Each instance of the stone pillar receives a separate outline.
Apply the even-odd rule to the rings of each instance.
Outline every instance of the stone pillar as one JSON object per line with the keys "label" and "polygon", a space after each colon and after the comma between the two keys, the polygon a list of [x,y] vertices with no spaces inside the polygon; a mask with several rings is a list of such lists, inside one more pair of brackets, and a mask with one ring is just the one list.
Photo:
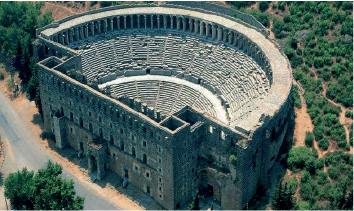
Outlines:
{"label": "stone pillar", "polygon": [[117,16],[117,29],[120,30],[120,16]]}
{"label": "stone pillar", "polygon": [[113,32],[114,28],[113,23],[113,19],[111,17],[110,22],[110,31]]}
{"label": "stone pillar", "polygon": [[108,30],[108,24],[106,23],[108,23],[107,19],[104,19],[103,24],[103,32],[107,32]]}
{"label": "stone pillar", "polygon": [[74,33],[72,28],[70,29],[69,30],[69,41],[70,43],[74,42],[74,34],[73,36]]}
{"label": "stone pillar", "polygon": [[164,29],[167,29],[167,16],[165,15],[163,16],[164,20]]}
{"label": "stone pillar", "polygon": [[238,47],[241,51],[243,48],[243,38],[241,37],[239,37],[238,42]]}
{"label": "stone pillar", "polygon": [[174,16],[170,15],[171,19],[171,29],[173,29],[173,17]]}
{"label": "stone pillar", "polygon": [[223,33],[224,34],[223,38],[223,42],[226,42],[227,40],[228,34],[225,32],[228,30],[224,30]]}
{"label": "stone pillar", "polygon": [[102,32],[102,27],[101,29],[102,25],[101,27],[101,21],[98,21],[98,33],[101,34]]}
{"label": "stone pillar", "polygon": [[151,15],[151,29],[153,29],[154,28],[153,15]]}
{"label": "stone pillar", "polygon": [[124,29],[128,29],[127,28],[126,16],[124,16]]}
{"label": "stone pillar", "polygon": [[160,29],[160,19],[158,15],[157,18],[157,28]]}
{"label": "stone pillar", "polygon": [[192,33],[193,27],[194,27],[192,23],[194,21],[191,19],[189,19],[189,29],[190,33]]}
{"label": "stone pillar", "polygon": [[213,41],[216,37],[216,32],[217,28],[216,30],[216,25],[213,24],[212,27],[212,39]]}
{"label": "stone pillar", "polygon": [[229,44],[232,44],[233,40],[233,33],[229,31],[229,41],[228,39]]}
{"label": "stone pillar", "polygon": [[199,29],[200,35],[201,36],[205,35],[204,34],[204,26],[203,22],[200,22],[199,26],[200,30]]}
{"label": "stone pillar", "polygon": [[198,32],[198,26],[199,28],[198,23],[196,20],[194,23],[194,34],[197,34]]}
{"label": "stone pillar", "polygon": [[224,31],[220,28],[218,28],[217,31],[218,31],[217,38],[218,41],[221,41],[222,37],[222,31]]}
{"label": "stone pillar", "polygon": [[133,26],[134,20],[133,22],[134,15],[132,15],[131,18],[131,29],[134,29],[134,24]]}
{"label": "stone pillar", "polygon": [[84,39],[85,38],[84,33],[84,31],[83,26],[80,26],[80,39]]}
{"label": "stone pillar", "polygon": [[186,18],[183,17],[183,32],[187,31],[186,30],[186,22],[187,24]]}
{"label": "stone pillar", "polygon": [[79,28],[77,27],[73,30],[75,30],[74,34],[75,32],[75,40],[78,41],[80,39],[79,34]]}
{"label": "stone pillar", "polygon": [[137,15],[138,21],[137,19],[138,27],[136,28],[140,29],[140,15]]}
{"label": "stone pillar", "polygon": [[234,46],[238,45],[237,44],[237,38],[238,40],[236,32],[234,32],[233,43]]}
{"label": "stone pillar", "polygon": [[95,28],[94,23],[93,21],[90,25],[90,28],[92,36],[94,36],[95,35],[94,30],[94,26]]}
{"label": "stone pillar", "polygon": [[210,25],[208,23],[206,26],[206,37],[208,38],[209,37]]}
{"label": "stone pillar", "polygon": [[64,35],[61,33],[58,34],[59,43],[63,45],[64,43]]}
{"label": "stone pillar", "polygon": [[180,18],[177,18],[177,30],[180,30]]}
{"label": "stone pillar", "polygon": [[147,17],[148,16],[144,15],[144,19],[145,29],[147,29]]}
{"label": "stone pillar", "polygon": [[66,45],[69,44],[69,31],[68,29],[65,33],[65,43]]}
{"label": "stone pillar", "polygon": [[83,37],[87,38],[89,35],[89,30],[88,32],[89,28],[88,30],[88,25],[87,23],[84,27],[85,31],[85,36]]}

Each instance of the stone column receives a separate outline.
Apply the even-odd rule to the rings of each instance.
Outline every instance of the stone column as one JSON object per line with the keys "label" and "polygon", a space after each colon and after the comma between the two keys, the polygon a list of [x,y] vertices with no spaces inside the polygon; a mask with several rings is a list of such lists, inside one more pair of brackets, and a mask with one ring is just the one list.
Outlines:
{"label": "stone column", "polygon": [[89,30],[88,32],[89,28],[88,30],[88,25],[87,23],[84,27],[85,31],[85,37],[84,35],[85,38],[89,37]]}
{"label": "stone column", "polygon": [[110,31],[113,32],[114,28],[113,23],[113,19],[111,17],[110,22]]}
{"label": "stone column", "polygon": [[213,24],[212,27],[212,39],[213,41],[216,37],[216,32],[217,28],[216,30],[216,25]]}
{"label": "stone column", "polygon": [[223,42],[226,42],[227,40],[228,33],[227,35],[226,31],[228,30],[224,30],[223,33],[224,34],[223,38]]}
{"label": "stone column", "polygon": [[170,18],[171,16],[171,29],[173,29],[173,16],[171,14]]}
{"label": "stone column", "polygon": [[198,23],[196,20],[194,23],[194,34],[197,34],[198,32]]}
{"label": "stone column", "polygon": [[132,15],[131,18],[131,29],[134,29],[134,24],[133,26],[134,20],[133,22],[134,15]]}
{"label": "stone column", "polygon": [[236,46],[237,44],[237,34],[234,30],[234,34],[233,45]]}
{"label": "stone column", "polygon": [[157,16],[157,28],[160,29],[160,18],[161,17]]}
{"label": "stone column", "polygon": [[65,43],[66,45],[69,44],[69,31],[68,29],[65,33]]}
{"label": "stone column", "polygon": [[177,18],[177,30],[180,30],[180,18]]}
{"label": "stone column", "polygon": [[164,29],[167,29],[167,16],[165,15],[163,16],[164,20]]}
{"label": "stone column", "polygon": [[77,27],[73,30],[75,30],[74,34],[75,32],[75,40],[78,41],[80,39],[79,34],[79,28]]}
{"label": "stone column", "polygon": [[238,42],[238,47],[241,51],[243,48],[243,38],[241,37],[239,37]]}
{"label": "stone column", "polygon": [[187,31],[186,30],[186,24],[187,22],[185,17],[183,17],[183,32]]}
{"label": "stone column", "polygon": [[72,27],[70,30],[69,28],[69,43],[70,43],[74,42],[73,31]]}
{"label": "stone column", "polygon": [[101,29],[102,25],[101,27],[101,21],[98,21],[98,33],[101,34],[102,32],[102,27]]}
{"label": "stone column", "polygon": [[153,15],[151,15],[151,29],[153,29],[154,28]]}
{"label": "stone column", "polygon": [[128,29],[127,28],[126,16],[124,16],[124,29]]}
{"label": "stone column", "polygon": [[120,16],[117,16],[117,29],[120,30]]}
{"label": "stone column", "polygon": [[222,37],[222,31],[224,31],[220,28],[218,28],[217,31],[218,31],[217,38],[218,41],[221,41]]}
{"label": "stone column", "polygon": [[229,31],[229,41],[228,39],[229,44],[232,44],[233,40],[232,37],[233,39],[233,33]]}
{"label": "stone column", "polygon": [[84,39],[85,38],[84,33],[84,31],[83,26],[80,26],[80,39]]}
{"label": "stone column", "polygon": [[137,15],[138,21],[137,19],[138,27],[136,28],[140,29],[140,15]]}
{"label": "stone column", "polygon": [[192,33],[193,27],[194,27],[192,23],[194,21],[191,19],[189,19],[189,29],[190,33]]}
{"label": "stone column", "polygon": [[90,28],[92,36],[94,36],[95,35],[94,30],[94,26],[95,28],[94,23],[93,21],[90,25]]}
{"label": "stone column", "polygon": [[200,35],[201,36],[203,36],[204,32],[204,26],[203,22],[200,22],[199,27],[200,31],[199,29]]}
{"label": "stone column", "polygon": [[144,19],[145,29],[147,29],[147,17],[148,16],[144,15]]}
{"label": "stone column", "polygon": [[210,25],[207,23],[206,26],[206,36],[208,39],[209,35]]}
{"label": "stone column", "polygon": [[64,43],[64,35],[61,33],[59,33],[58,36],[59,43],[63,45]]}

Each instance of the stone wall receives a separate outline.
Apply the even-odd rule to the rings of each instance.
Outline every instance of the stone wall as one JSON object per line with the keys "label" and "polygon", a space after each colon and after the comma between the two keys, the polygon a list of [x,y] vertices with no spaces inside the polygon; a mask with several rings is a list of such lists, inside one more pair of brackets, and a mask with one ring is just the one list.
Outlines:
{"label": "stone wall", "polygon": [[[76,150],[82,150],[88,158],[89,173],[97,172],[98,180],[102,180],[108,168],[151,196],[155,200],[167,209],[177,209],[190,202],[197,188],[207,185],[212,186],[215,191],[215,197],[220,200],[222,209],[243,209],[255,193],[259,185],[267,186],[269,169],[273,166],[287,130],[289,109],[292,104],[290,94],[273,116],[263,116],[251,130],[246,130],[240,127],[232,128],[197,109],[186,107],[164,119],[155,111],[132,99],[126,99],[125,103],[111,98],[85,84],[85,80],[80,77],[81,59],[77,52],[67,47],[71,43],[86,39],[103,31],[140,28],[153,28],[168,30],[177,30],[203,37],[203,39],[223,43],[243,51],[256,60],[265,71],[271,82],[273,77],[267,56],[254,42],[236,31],[224,26],[218,25],[188,16],[161,15],[147,14],[140,15],[134,14],[122,17],[107,17],[82,25],[67,29],[47,37],[40,35],[41,31],[81,16],[80,14],[59,21],[37,31],[36,51],[39,59],[45,59],[39,63],[39,85],[41,97],[45,130],[54,132],[57,146],[62,148],[68,145]],[[117,9],[113,7],[85,13],[90,14]],[[230,164],[229,159],[231,155],[237,156],[237,164]],[[201,176],[205,171],[206,176],[202,181]],[[155,5],[145,5],[150,8]],[[135,7],[130,5],[125,8]]]}

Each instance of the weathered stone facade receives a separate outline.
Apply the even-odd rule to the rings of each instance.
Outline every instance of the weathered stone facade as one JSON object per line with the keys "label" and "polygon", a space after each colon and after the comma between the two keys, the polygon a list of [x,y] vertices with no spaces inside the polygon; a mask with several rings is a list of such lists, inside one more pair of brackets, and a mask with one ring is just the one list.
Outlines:
{"label": "weathered stone facade", "polygon": [[[291,71],[288,61],[275,44],[260,32],[231,18],[226,18],[215,13],[180,6],[164,5],[137,5],[129,6],[104,8],[64,19],[36,31],[39,39],[33,44],[38,55],[39,83],[45,130],[54,132],[58,148],[69,146],[77,150],[82,150],[89,159],[89,173],[97,173],[97,179],[102,180],[108,168],[151,196],[155,200],[167,209],[177,209],[189,202],[198,188],[203,192],[211,193],[221,204],[221,209],[243,209],[256,192],[258,185],[267,186],[268,171],[273,166],[286,132],[288,123],[288,112],[291,107]],[[236,49],[251,58],[263,70],[270,85],[265,97],[252,99],[253,104],[259,104],[237,121],[231,122],[217,118],[203,109],[187,104],[177,111],[167,115],[149,106],[139,98],[114,98],[105,90],[99,88],[102,84],[114,80],[138,75],[142,76],[153,74],[174,77],[192,82],[209,90],[219,99],[227,114],[232,115],[226,106],[228,98],[222,97],[223,90],[218,91],[206,78],[200,79],[196,76],[188,76],[186,71],[183,76],[166,64],[162,66],[170,70],[169,75],[162,69],[156,70],[151,61],[148,65],[141,63],[138,70],[128,69],[119,63],[120,69],[107,79],[103,73],[97,78],[88,79],[90,72],[83,71],[83,59],[79,49],[88,43],[95,43],[97,39],[106,39],[107,34],[128,30],[133,34],[137,31],[151,30],[174,31],[199,38],[203,42],[226,45],[229,49]],[[230,155],[235,155],[238,161],[230,162]]]}

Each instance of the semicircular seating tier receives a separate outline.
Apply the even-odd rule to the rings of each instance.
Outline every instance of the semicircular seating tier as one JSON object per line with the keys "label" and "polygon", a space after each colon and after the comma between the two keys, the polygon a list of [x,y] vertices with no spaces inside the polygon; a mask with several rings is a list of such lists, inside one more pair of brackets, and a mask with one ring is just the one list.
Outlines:
{"label": "semicircular seating tier", "polygon": [[[88,43],[74,46],[69,46],[80,50],[81,55],[83,75],[85,75],[88,82],[95,80],[99,80],[109,75],[113,75],[112,79],[129,76],[129,71],[134,72],[155,71],[162,75],[166,75],[179,78],[186,78],[188,75],[201,80],[215,91],[214,94],[223,100],[230,124],[234,123],[238,120],[246,118],[249,113],[256,109],[256,101],[265,97],[270,87],[270,84],[265,73],[253,59],[242,52],[232,47],[203,40],[203,39],[186,34],[159,30],[154,30],[134,31],[130,30],[111,34],[103,39],[101,35],[90,39],[95,39]],[[204,109],[201,105],[199,108],[215,116],[214,110],[206,105]],[[149,100],[139,96],[142,102],[150,103]],[[162,111],[161,105],[154,105]],[[117,91],[121,87],[115,87]]]}

